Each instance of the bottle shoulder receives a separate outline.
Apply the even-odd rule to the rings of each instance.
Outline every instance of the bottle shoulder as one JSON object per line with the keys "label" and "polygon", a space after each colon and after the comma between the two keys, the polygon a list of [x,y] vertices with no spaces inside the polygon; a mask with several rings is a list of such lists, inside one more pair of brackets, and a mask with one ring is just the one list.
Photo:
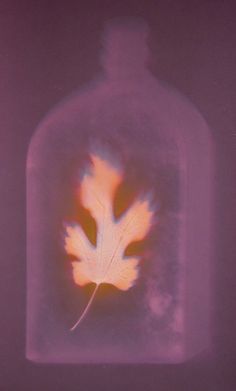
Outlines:
{"label": "bottle shoulder", "polygon": [[204,138],[210,137],[208,127],[204,119],[195,106],[181,93],[167,83],[159,80],[149,72],[144,74],[138,80],[136,77],[127,79],[110,79],[104,74],[100,74],[89,83],[81,88],[77,90],[51,110],[46,117],[42,120],[32,138],[30,150],[38,146],[55,142],[56,139],[65,138],[72,132],[85,132],[94,127],[98,128],[100,123],[103,127],[109,116],[109,125],[112,121],[121,122],[128,122],[130,118],[135,119],[135,123],[146,121],[151,121],[153,132],[157,127],[159,132],[171,133],[171,137],[176,137],[189,139],[194,137],[196,141],[204,142]]}
{"label": "bottle shoulder", "polygon": [[124,102],[127,101],[131,104],[135,102],[147,109],[148,107],[153,108],[154,106],[156,112],[161,116],[168,112],[168,115],[186,118],[187,117],[198,117],[199,121],[203,120],[203,117],[195,106],[185,95],[175,88],[164,81],[159,80],[150,73],[146,73],[143,77],[131,79],[133,78],[119,80],[121,79],[109,79],[104,74],[100,74],[90,82],[74,91],[60,103],[53,107],[41,122],[39,127],[43,126],[55,120],[60,121],[64,118],[73,118],[75,113],[84,114],[91,111],[95,107],[100,107],[104,105],[108,107],[112,105],[116,101]]}

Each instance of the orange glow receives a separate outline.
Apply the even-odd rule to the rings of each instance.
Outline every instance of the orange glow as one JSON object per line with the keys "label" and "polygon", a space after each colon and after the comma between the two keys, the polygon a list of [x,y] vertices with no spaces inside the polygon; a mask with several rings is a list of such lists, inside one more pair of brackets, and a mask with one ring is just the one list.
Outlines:
{"label": "orange glow", "polygon": [[91,157],[91,166],[89,172],[84,173],[79,189],[79,196],[81,204],[79,208],[79,224],[67,225],[65,240],[65,251],[76,259],[72,262],[74,282],[81,286],[93,282],[97,286],[101,284],[110,284],[124,291],[133,286],[139,274],[138,266],[143,248],[143,241],[149,232],[153,218],[153,212],[148,197],[141,199],[135,199],[133,191],[127,186],[122,186],[124,175],[120,167],[116,167],[106,160],[93,153]]}

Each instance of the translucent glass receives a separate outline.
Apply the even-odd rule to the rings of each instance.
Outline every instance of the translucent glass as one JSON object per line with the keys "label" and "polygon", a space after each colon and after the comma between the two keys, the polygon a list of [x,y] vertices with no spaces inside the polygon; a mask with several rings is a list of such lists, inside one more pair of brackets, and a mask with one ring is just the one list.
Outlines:
{"label": "translucent glass", "polygon": [[[212,153],[209,132],[204,120],[195,108],[183,96],[156,80],[148,70],[146,63],[148,52],[146,42],[147,28],[145,24],[134,22],[110,25],[105,34],[105,49],[103,54],[104,72],[97,81],[92,82],[86,89],[75,94],[49,113],[39,126],[32,139],[27,159],[27,223],[28,227],[27,294],[27,358],[36,362],[87,363],[122,363],[177,362],[185,360],[208,347],[210,343],[209,313],[210,305],[210,274]],[[92,283],[82,287],[75,283],[72,272],[72,262],[65,250],[65,226],[70,223],[81,223],[81,215],[90,222],[90,231],[85,229],[92,242],[96,239],[96,224],[78,202],[78,189],[89,165],[89,157],[94,151],[105,159],[122,167],[123,183],[114,203],[121,213],[139,194],[150,193],[155,211],[155,222],[146,238],[129,250],[137,253],[140,258],[138,278],[130,289],[123,291],[110,284],[101,284],[91,307],[83,320],[74,331],[70,330],[90,299],[93,289]]]}

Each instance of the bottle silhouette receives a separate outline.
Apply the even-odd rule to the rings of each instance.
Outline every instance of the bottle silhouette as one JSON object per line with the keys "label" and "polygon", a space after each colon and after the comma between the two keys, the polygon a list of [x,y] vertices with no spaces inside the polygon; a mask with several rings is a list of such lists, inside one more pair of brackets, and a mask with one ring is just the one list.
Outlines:
{"label": "bottle silhouette", "polygon": [[[203,118],[190,102],[178,92],[156,79],[147,68],[149,53],[147,44],[148,26],[141,20],[113,21],[108,24],[103,35],[104,47],[101,58],[105,70],[95,81],[60,104],[41,122],[32,138],[27,159],[27,339],[26,355],[28,359],[39,362],[88,363],[118,362],[123,363],[176,362],[183,361],[209,347],[210,341],[209,311],[210,305],[210,273],[212,178],[212,147],[208,128]],[[157,220],[146,243],[141,250],[140,273],[136,284],[126,292],[122,292],[111,286],[105,286],[97,296],[88,316],[72,334],[70,328],[91,295],[90,286],[83,288],[73,282],[71,263],[64,251],[64,226],[67,221],[78,221],[82,209],[78,207],[78,186],[87,169],[90,155],[94,151],[105,159],[122,166],[124,173],[123,197],[126,203],[132,202],[132,196],[150,191],[156,210]],[[92,224],[90,241],[95,241]]]}

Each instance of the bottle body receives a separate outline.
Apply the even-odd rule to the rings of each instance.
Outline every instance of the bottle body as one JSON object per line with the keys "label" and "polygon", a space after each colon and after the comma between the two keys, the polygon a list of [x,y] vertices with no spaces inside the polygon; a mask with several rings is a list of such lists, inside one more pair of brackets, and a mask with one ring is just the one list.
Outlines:
{"label": "bottle body", "polygon": [[[144,74],[137,80],[104,79],[81,94],[77,94],[55,110],[41,123],[32,140],[27,161],[27,223],[28,227],[27,328],[27,358],[42,362],[69,362],[73,363],[130,362],[180,362],[209,346],[210,268],[210,241],[212,157],[211,143],[206,124],[197,111],[182,96],[157,82],[150,74]],[[85,304],[90,294],[90,287],[84,289],[75,285],[72,276],[71,266],[65,254],[63,246],[63,224],[78,214],[76,190],[91,147],[106,151],[123,166],[127,183],[137,189],[150,189],[158,207],[157,222],[151,234],[150,249],[146,247],[147,256],[141,261],[140,274],[135,286],[125,293],[114,289],[101,291],[87,317],[73,334],[69,330],[78,312]]]}

